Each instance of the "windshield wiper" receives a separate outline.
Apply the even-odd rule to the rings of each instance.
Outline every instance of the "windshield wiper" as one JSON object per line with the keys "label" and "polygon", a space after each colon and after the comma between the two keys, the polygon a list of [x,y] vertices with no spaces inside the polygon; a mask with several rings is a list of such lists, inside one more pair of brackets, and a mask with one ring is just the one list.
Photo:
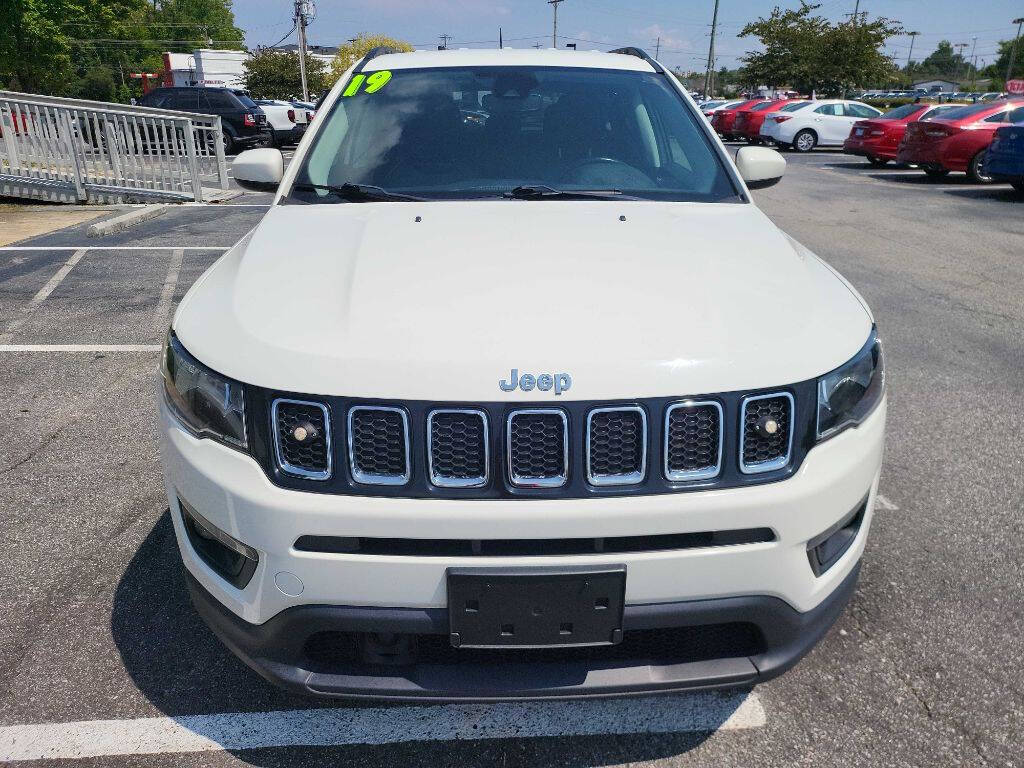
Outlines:
{"label": "windshield wiper", "polygon": [[293,185],[292,189],[307,191],[327,191],[343,200],[351,202],[393,201],[423,201],[425,198],[391,192],[379,186],[346,182],[340,185],[327,185],[301,182]]}
{"label": "windshield wiper", "polygon": [[532,200],[547,199],[559,199],[572,200],[601,199],[636,200],[640,198],[624,194],[621,190],[614,189],[596,190],[562,190],[545,185],[520,185],[503,194],[503,198]]}

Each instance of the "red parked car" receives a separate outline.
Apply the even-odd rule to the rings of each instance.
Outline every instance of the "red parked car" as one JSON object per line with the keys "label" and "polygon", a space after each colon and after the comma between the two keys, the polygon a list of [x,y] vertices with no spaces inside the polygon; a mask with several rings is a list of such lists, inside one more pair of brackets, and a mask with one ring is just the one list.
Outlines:
{"label": "red parked car", "polygon": [[719,135],[728,140],[734,138],[734,123],[737,113],[741,110],[747,109],[761,103],[768,102],[766,99],[757,98],[745,101],[730,109],[721,109],[714,112],[711,118],[711,124]]}
{"label": "red parked car", "polygon": [[952,171],[966,172],[971,179],[980,183],[992,182],[992,178],[984,171],[984,158],[997,128],[1008,122],[1009,113],[1022,105],[1022,100],[1001,100],[993,102],[979,103],[953,110],[936,119],[909,123],[897,154],[897,162],[918,165],[932,178],[942,178]]}
{"label": "red parked car", "polygon": [[788,104],[807,100],[798,99],[779,99],[772,101],[766,101],[744,109],[738,109],[734,120],[733,129],[734,134],[739,136],[754,144],[760,143],[760,129],[767,115]]}
{"label": "red parked car", "polygon": [[920,103],[903,105],[892,110],[879,117],[854,123],[850,135],[843,144],[845,153],[864,157],[873,165],[880,166],[896,159],[900,143],[910,123],[922,120],[931,120],[941,117],[954,110],[967,106],[963,104],[927,104]]}

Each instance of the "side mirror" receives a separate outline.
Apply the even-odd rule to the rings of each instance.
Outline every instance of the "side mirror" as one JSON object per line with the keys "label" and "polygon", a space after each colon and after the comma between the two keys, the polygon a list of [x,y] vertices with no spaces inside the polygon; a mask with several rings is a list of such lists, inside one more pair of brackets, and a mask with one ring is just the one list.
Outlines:
{"label": "side mirror", "polygon": [[772,186],[780,181],[785,172],[786,166],[786,160],[778,151],[764,147],[746,146],[739,149],[736,154],[735,162],[740,175],[749,188],[756,189]]}
{"label": "side mirror", "polygon": [[233,177],[240,186],[250,189],[262,191],[275,191],[283,176],[284,168],[283,157],[279,149],[267,148],[258,148],[245,151],[239,154],[232,163]]}

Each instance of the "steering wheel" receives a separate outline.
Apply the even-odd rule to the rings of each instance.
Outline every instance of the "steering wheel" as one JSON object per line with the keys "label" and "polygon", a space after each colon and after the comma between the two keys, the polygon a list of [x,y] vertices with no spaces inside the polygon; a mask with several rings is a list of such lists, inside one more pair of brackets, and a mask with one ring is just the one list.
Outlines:
{"label": "steering wheel", "polygon": [[[654,186],[654,182],[648,175],[626,162],[611,157],[597,157],[595,158],[582,158],[571,165],[562,175],[561,180],[579,183],[592,183],[613,188],[622,186],[643,188]],[[594,172],[592,176],[588,171]]]}

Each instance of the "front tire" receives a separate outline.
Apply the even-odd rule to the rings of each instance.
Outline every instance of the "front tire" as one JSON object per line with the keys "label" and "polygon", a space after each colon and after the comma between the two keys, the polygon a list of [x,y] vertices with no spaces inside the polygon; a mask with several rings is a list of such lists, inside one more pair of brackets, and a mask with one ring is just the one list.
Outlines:
{"label": "front tire", "polygon": [[798,152],[805,153],[812,151],[817,144],[818,139],[814,131],[808,129],[804,129],[795,134],[792,144],[793,148]]}
{"label": "front tire", "polygon": [[994,180],[992,176],[986,173],[984,166],[984,158],[987,150],[980,150],[972,159],[967,170],[967,175],[973,182],[981,184],[991,184]]}

